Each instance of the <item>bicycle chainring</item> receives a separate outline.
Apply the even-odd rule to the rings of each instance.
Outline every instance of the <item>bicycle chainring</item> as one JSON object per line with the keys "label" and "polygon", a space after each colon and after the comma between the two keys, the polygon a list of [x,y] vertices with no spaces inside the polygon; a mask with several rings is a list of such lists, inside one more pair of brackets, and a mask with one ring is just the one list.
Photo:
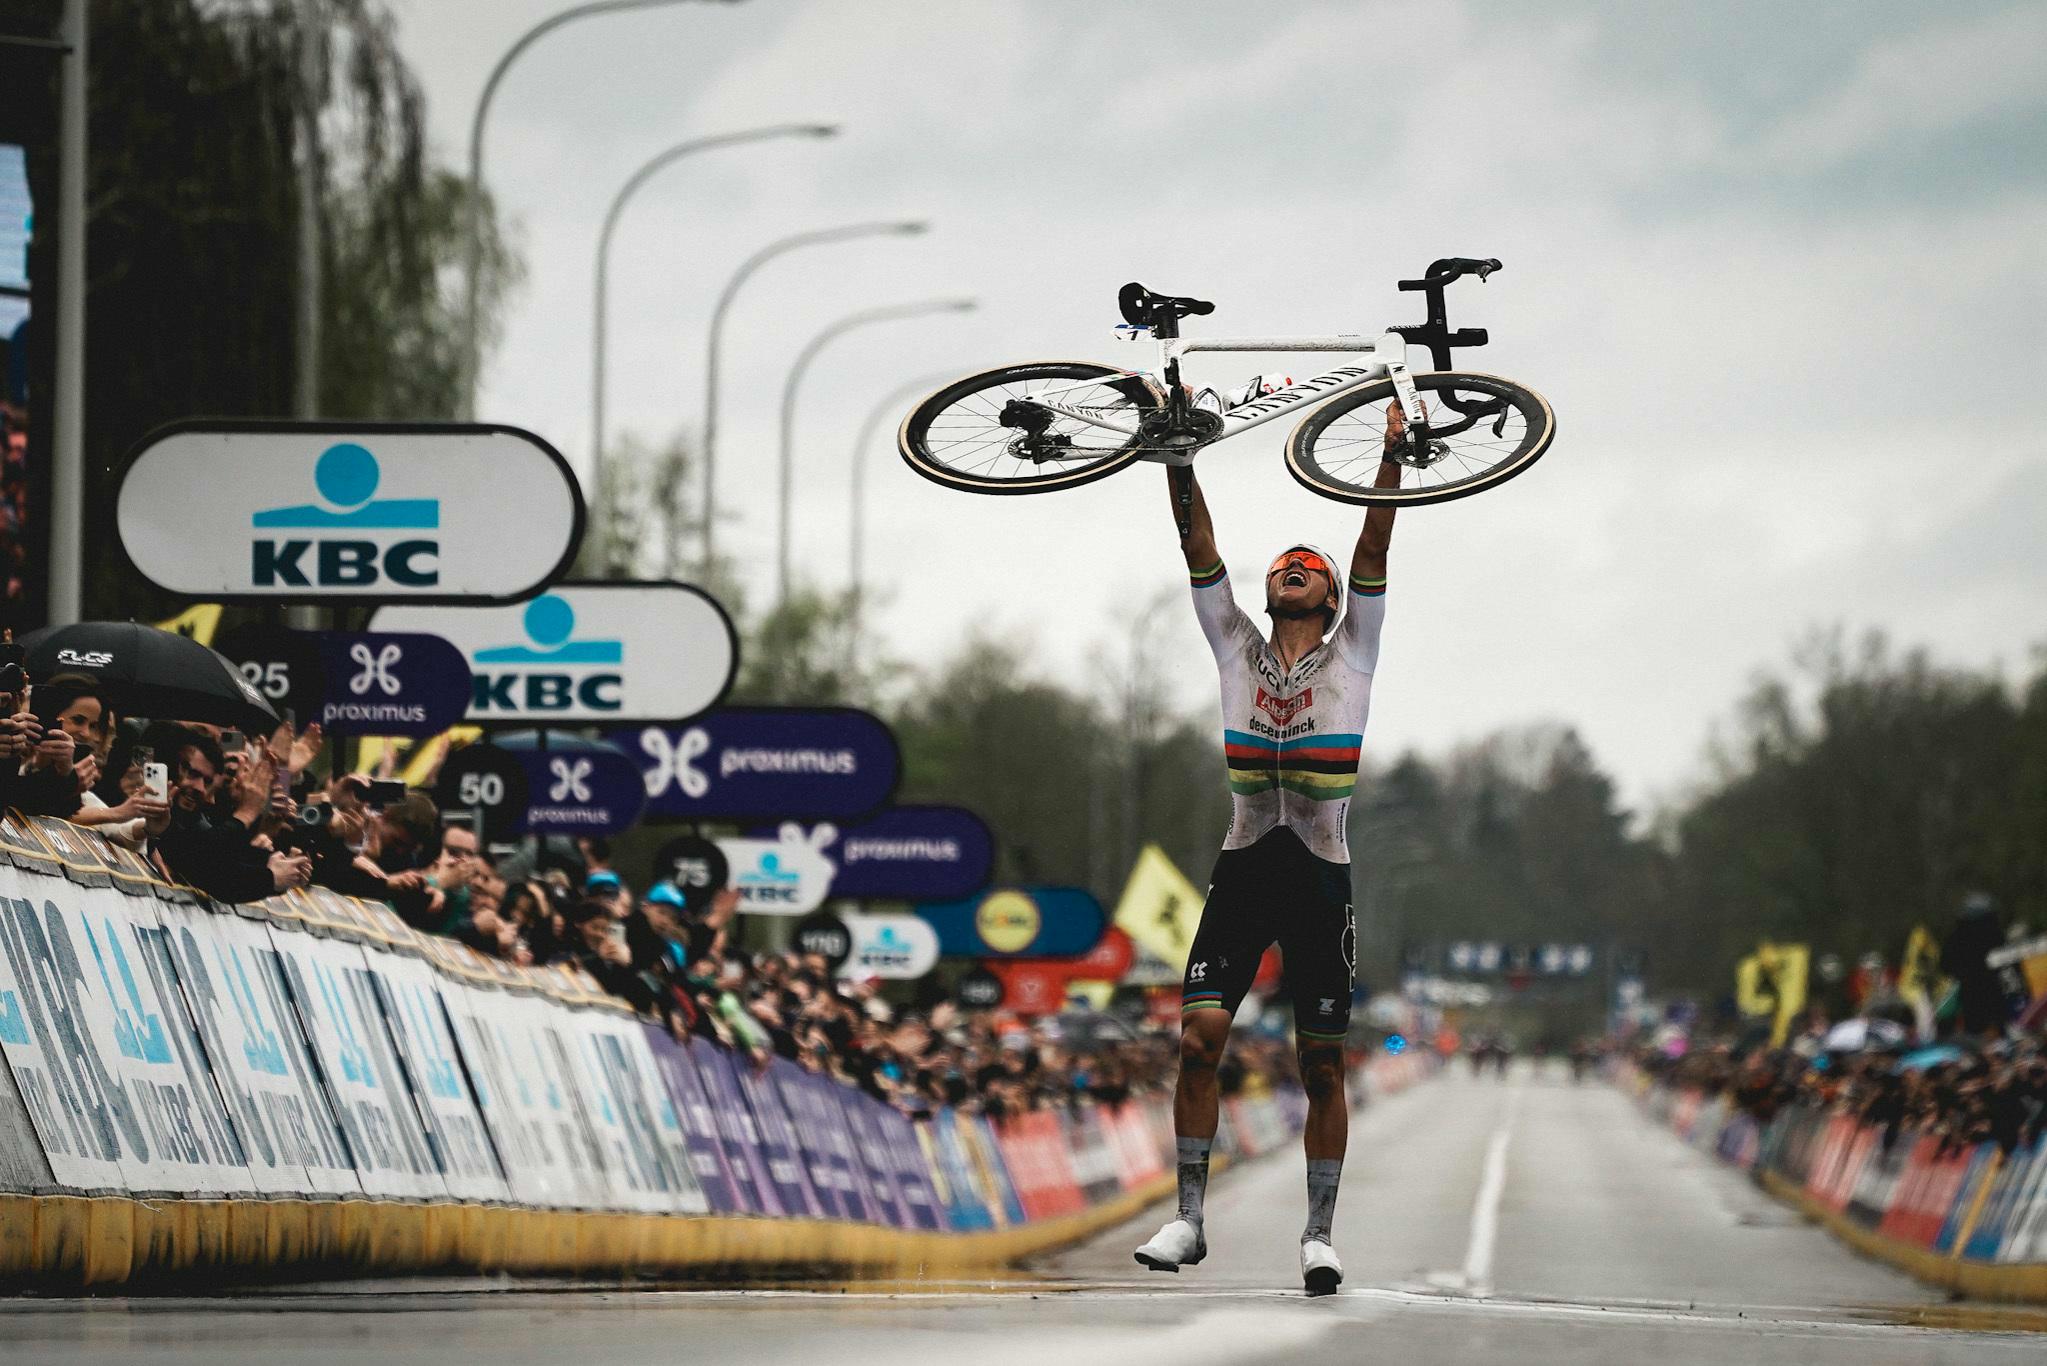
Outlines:
{"label": "bicycle chainring", "polygon": [[1148,448],[1171,451],[1192,451],[1212,441],[1222,432],[1223,422],[1221,416],[1203,409],[1194,409],[1183,413],[1177,423],[1169,410],[1148,411],[1140,420],[1138,432],[1140,441]]}

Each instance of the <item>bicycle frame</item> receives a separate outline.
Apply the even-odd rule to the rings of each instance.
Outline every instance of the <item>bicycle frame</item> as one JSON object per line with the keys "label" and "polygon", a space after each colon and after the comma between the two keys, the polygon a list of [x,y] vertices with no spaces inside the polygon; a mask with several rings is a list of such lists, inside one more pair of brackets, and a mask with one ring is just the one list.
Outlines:
{"label": "bicycle frame", "polygon": [[[1406,358],[1407,343],[1399,333],[1388,332],[1374,338],[1358,334],[1286,337],[1158,338],[1159,364],[1156,372],[1125,371],[1168,391],[1177,383],[1180,356],[1195,352],[1273,353],[1296,352],[1340,352],[1360,355],[1361,363],[1339,367],[1238,405],[1223,414],[1221,429],[1194,449],[1147,449],[1140,458],[1164,464],[1188,464],[1197,449],[1220,442],[1262,424],[1390,376],[1405,413],[1418,412],[1415,392]],[[1100,384],[1098,379],[1033,392],[1027,396],[1030,402],[1083,423],[1134,438],[1140,434],[1136,423],[1113,419],[1096,410],[1076,408],[1051,401],[1050,396]]]}

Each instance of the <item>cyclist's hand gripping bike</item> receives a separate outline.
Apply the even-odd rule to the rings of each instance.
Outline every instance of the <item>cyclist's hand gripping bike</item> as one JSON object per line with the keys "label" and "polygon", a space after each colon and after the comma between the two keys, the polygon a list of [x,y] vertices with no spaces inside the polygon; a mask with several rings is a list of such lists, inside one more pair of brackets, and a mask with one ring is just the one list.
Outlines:
{"label": "cyclist's hand gripping bike", "polygon": [[[1391,327],[1382,335],[1182,339],[1178,320],[1212,313],[1212,302],[1156,294],[1133,282],[1120,292],[1124,337],[1152,336],[1160,347],[1156,372],[1077,362],[1026,363],[970,375],[940,389],[913,408],[899,431],[900,452],[918,473],[951,487],[982,493],[1035,493],[1085,484],[1140,460],[1187,466],[1203,448],[1291,412],[1313,409],[1288,435],[1285,458],[1295,479],[1316,493],[1349,503],[1402,505],[1449,501],[1504,482],[1532,465],[1550,445],[1556,426],[1547,400],[1523,385],[1494,376],[1450,370],[1452,348],[1486,345],[1484,328],[1448,329],[1442,291],[1463,274],[1484,278],[1501,267],[1498,260],[1447,258],[1434,262],[1423,279],[1398,282],[1400,290],[1426,293],[1428,322]],[[1180,380],[1180,356],[1193,352],[1353,352],[1357,361],[1229,407],[1198,403]],[[1375,487],[1382,455],[1403,467],[1398,486]],[[1408,362],[1409,344],[1427,350],[1437,372],[1415,374]],[[1387,406],[1397,403],[1404,421],[1390,441]]]}

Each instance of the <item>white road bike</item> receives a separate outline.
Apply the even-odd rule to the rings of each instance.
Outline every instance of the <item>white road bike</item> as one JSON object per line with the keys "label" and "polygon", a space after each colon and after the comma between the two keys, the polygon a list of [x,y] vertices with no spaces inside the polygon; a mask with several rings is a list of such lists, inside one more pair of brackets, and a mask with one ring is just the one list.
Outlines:
{"label": "white road bike", "polygon": [[[1181,338],[1179,319],[1212,313],[1210,301],[1161,295],[1133,282],[1120,291],[1123,337],[1157,339],[1158,367],[1150,372],[1067,360],[1019,364],[969,375],[943,387],[914,407],[899,429],[899,449],[915,471],[948,487],[990,494],[1039,493],[1090,483],[1140,460],[1186,467],[1202,449],[1283,416],[1312,409],[1286,440],[1286,461],[1295,479],[1317,494],[1348,503],[1398,506],[1448,501],[1498,485],[1527,469],[1547,450],[1556,432],[1552,409],[1538,393],[1512,380],[1451,369],[1451,348],[1486,345],[1485,328],[1449,329],[1442,290],[1466,273],[1483,280],[1502,267],[1497,259],[1443,258],[1422,279],[1399,281],[1399,290],[1426,293],[1428,322],[1390,327],[1382,335]],[[1254,392],[1232,407],[1203,403],[1180,382],[1180,356],[1195,352],[1343,352],[1357,356],[1351,363],[1268,392]],[[1382,455],[1403,467],[1398,486],[1375,487]],[[1387,407],[1397,402],[1405,421],[1401,439],[1386,445]],[[1409,346],[1426,349],[1436,371],[1417,373],[1409,363]]]}

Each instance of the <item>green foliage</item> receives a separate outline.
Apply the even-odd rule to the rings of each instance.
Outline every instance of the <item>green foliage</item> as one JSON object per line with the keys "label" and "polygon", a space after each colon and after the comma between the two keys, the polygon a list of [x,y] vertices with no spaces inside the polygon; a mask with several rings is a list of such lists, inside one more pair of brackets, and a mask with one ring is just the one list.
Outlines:
{"label": "green foliage", "polygon": [[[456,298],[467,185],[429,163],[420,86],[398,53],[391,16],[376,0],[154,0],[92,6],[87,319],[87,506],[111,508],[121,454],[152,428],[179,417],[289,417],[298,369],[296,318],[300,279],[299,160],[309,154],[316,182],[321,335],[318,405],[321,416],[418,420],[448,417],[458,411]],[[119,570],[110,517],[87,520],[87,615],[158,615],[174,606]],[[486,205],[482,300],[490,318],[517,273],[516,262]],[[54,148],[38,148],[29,163],[37,203],[57,204]],[[54,26],[56,5],[24,5],[19,33]],[[34,243],[36,273],[55,269],[52,233]],[[313,139],[300,139],[301,109],[317,110]]]}

